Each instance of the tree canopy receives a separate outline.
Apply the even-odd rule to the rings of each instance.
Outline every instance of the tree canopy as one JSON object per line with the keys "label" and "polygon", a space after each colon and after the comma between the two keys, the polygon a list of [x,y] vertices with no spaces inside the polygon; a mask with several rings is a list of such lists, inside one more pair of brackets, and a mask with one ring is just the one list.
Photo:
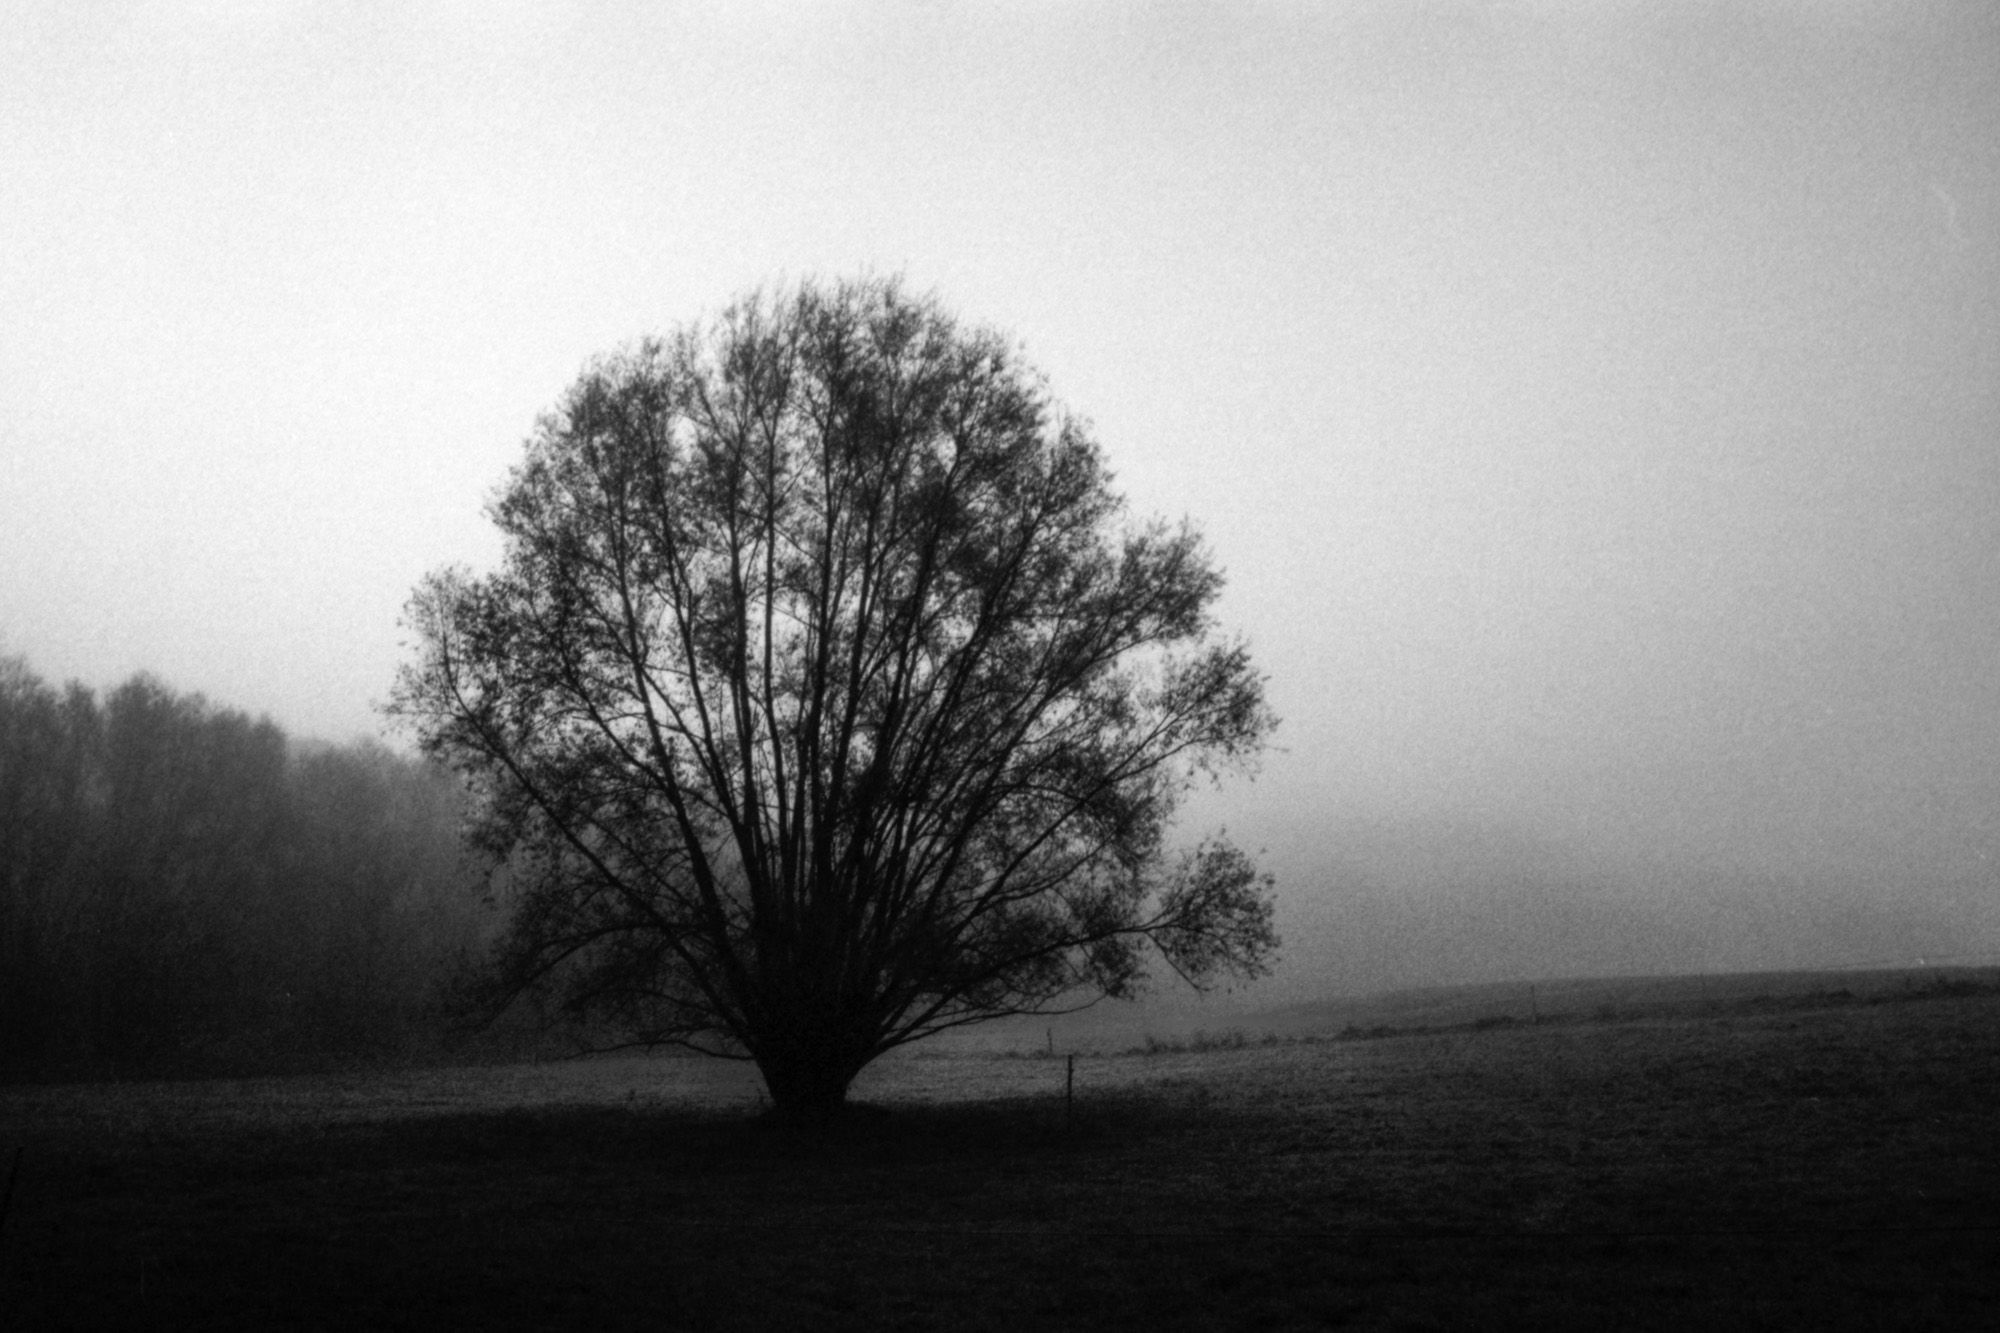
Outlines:
{"label": "tree canopy", "polygon": [[630,1038],[755,1060],[780,1111],[814,1115],[838,1106],[855,1074],[882,1051],[958,1026],[1132,993],[1153,955],[1195,984],[1262,972],[1275,950],[1268,877],[1220,835],[1172,851],[1170,819],[1191,782],[1251,763],[1274,723],[1247,649],[1212,624],[1221,577],[1192,525],[1129,521],[1086,423],[1064,411],[1010,344],[888,281],[867,280],[746,296],[717,317],[594,363],[540,423],[488,512],[506,539],[496,572],[440,571],[419,586],[406,615],[417,644],[390,703],[430,752],[461,767],[481,796],[475,837],[504,869],[512,921],[495,960],[496,999],[541,985]]}

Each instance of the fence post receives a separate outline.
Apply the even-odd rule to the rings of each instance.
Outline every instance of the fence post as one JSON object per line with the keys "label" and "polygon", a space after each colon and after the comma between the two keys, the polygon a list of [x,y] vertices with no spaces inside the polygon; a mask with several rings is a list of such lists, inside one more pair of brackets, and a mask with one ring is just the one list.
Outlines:
{"label": "fence post", "polygon": [[4,1238],[5,1225],[25,1150],[25,1145],[17,1146],[8,1175],[4,1191],[0,1193],[0,1238]]}
{"label": "fence post", "polygon": [[1073,1106],[1075,1054],[1071,1052],[1067,1058],[1066,1090],[1065,1099],[1065,1129],[1069,1130],[1073,1121]]}

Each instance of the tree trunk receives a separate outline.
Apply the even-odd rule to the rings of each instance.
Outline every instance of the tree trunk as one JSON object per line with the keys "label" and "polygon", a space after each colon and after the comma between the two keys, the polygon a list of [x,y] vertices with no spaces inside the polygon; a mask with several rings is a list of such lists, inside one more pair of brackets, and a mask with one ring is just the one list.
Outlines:
{"label": "tree trunk", "polygon": [[802,1045],[770,1049],[758,1055],[757,1062],[773,1104],[773,1117],[788,1123],[820,1126],[837,1118],[845,1107],[848,1088],[860,1067],[860,1062],[824,1048]]}

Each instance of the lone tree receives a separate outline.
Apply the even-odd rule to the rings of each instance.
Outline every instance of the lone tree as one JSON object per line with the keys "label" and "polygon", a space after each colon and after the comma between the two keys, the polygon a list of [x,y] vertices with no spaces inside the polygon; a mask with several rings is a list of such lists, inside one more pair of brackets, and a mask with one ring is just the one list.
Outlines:
{"label": "lone tree", "polygon": [[1162,844],[1176,801],[1197,777],[1248,763],[1274,723],[1245,648],[1215,634],[1208,612],[1222,582],[1191,526],[1126,525],[1097,446],[1005,342],[882,280],[744,298],[715,320],[594,364],[540,424],[488,511],[506,538],[498,573],[436,572],[418,587],[406,612],[418,653],[400,674],[389,710],[412,724],[424,748],[468,773],[484,798],[474,837],[506,870],[513,915],[494,960],[495,1000],[550,986],[570,1013],[609,1020],[632,1041],[755,1060],[779,1114],[815,1119],[838,1109],[855,1074],[884,1051],[965,1024],[1131,994],[1152,951],[1193,984],[1263,972],[1275,948],[1268,876],[1220,837],[1173,856]]}

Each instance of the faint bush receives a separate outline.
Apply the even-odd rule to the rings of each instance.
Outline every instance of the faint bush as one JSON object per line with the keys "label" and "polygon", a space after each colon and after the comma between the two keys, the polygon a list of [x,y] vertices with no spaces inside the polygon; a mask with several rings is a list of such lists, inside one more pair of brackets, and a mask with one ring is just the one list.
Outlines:
{"label": "faint bush", "polygon": [[1268,1030],[1255,1038],[1240,1028],[1212,1033],[1206,1030],[1198,1030],[1185,1039],[1162,1039],[1147,1033],[1142,1045],[1128,1048],[1125,1054],[1136,1055],[1188,1054],[1244,1050],[1257,1046],[1274,1047],[1298,1044],[1303,1041],[1317,1041],[1317,1037],[1311,1038],[1287,1037]]}

